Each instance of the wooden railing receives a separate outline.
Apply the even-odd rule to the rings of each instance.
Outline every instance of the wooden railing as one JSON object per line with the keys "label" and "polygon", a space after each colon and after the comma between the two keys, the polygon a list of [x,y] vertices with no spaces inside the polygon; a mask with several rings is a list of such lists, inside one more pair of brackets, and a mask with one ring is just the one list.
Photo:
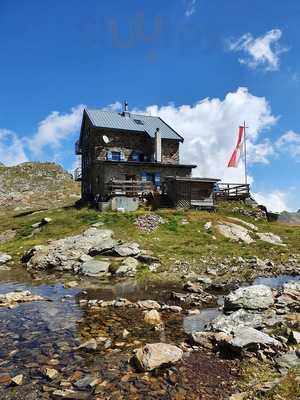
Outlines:
{"label": "wooden railing", "polygon": [[155,192],[155,186],[150,182],[138,180],[117,180],[113,179],[105,184],[105,188],[106,194],[110,196],[115,195],[125,195],[129,197],[134,197],[146,195]]}
{"label": "wooden railing", "polygon": [[242,200],[247,198],[250,197],[250,185],[248,184],[242,184],[222,183],[218,183],[218,188],[215,193],[217,199],[232,200]]}

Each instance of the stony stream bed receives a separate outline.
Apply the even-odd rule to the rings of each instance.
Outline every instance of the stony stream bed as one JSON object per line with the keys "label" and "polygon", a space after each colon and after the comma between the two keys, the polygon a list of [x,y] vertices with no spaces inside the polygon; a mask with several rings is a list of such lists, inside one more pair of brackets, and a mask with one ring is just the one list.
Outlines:
{"label": "stony stream bed", "polygon": [[[32,282],[27,278],[22,282],[23,277],[10,276],[6,272],[5,279],[0,284],[0,294],[27,289],[50,300],[20,304],[13,308],[0,308],[0,399],[6,400],[19,399],[33,400],[42,399],[177,399],[225,399],[236,391],[236,381],[239,376],[239,360],[220,359],[210,352],[200,350],[185,355],[182,362],[174,366],[145,373],[137,372],[129,362],[134,349],[146,343],[165,342],[180,346],[187,338],[187,333],[199,330],[219,313],[217,304],[201,309],[200,314],[192,315],[164,310],[160,311],[164,326],[163,330],[155,329],[145,323],[142,311],[136,308],[118,307],[111,308],[87,307],[82,300],[102,300],[107,301],[122,297],[134,302],[141,300],[151,299],[171,305],[175,304],[170,298],[170,293],[174,290],[183,290],[173,283],[149,282],[138,283],[134,280],[126,280],[93,286],[84,290],[78,288],[68,289],[62,284],[47,283],[42,281]],[[291,279],[300,279],[286,276],[275,278],[260,278],[259,282],[273,287]],[[79,347],[91,339],[97,339],[97,348]],[[11,378],[23,374],[23,381],[20,386],[12,385]],[[222,303],[221,294],[217,302]]]}

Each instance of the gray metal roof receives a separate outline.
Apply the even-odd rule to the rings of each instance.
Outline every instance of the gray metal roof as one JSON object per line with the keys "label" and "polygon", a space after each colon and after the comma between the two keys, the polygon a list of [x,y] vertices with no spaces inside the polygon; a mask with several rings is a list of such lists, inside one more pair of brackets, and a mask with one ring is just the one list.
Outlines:
{"label": "gray metal roof", "polygon": [[94,126],[101,128],[106,128],[124,130],[147,133],[149,136],[154,138],[156,129],[159,128],[162,139],[173,139],[183,141],[182,137],[159,117],[145,115],[135,114],[127,112],[127,117],[122,113],[111,111],[106,111],[98,109],[86,109],[84,110]]}

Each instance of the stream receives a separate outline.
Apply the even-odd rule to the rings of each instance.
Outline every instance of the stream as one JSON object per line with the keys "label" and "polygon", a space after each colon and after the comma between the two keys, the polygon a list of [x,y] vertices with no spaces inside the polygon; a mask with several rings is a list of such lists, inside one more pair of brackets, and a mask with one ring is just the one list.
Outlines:
{"label": "stream", "polygon": [[[23,399],[27,400],[61,398],[84,399],[170,399],[200,398],[195,386],[195,379],[205,382],[204,389],[208,399],[218,399],[219,393],[229,388],[236,375],[233,361],[213,360],[206,354],[198,354],[197,359],[194,352],[180,367],[152,374],[136,374],[127,363],[134,349],[146,343],[161,342],[173,343],[178,345],[186,340],[188,333],[203,329],[206,324],[218,315],[220,309],[215,306],[201,309],[199,314],[189,316],[185,313],[161,312],[166,328],[162,331],[154,330],[144,323],[142,311],[134,308],[123,308],[94,310],[80,305],[80,299],[95,299],[110,300],[120,297],[133,301],[151,299],[171,305],[170,294],[172,290],[182,291],[182,288],[172,282],[146,282],[138,283],[132,279],[92,286],[83,290],[78,288],[66,289],[63,285],[47,281],[34,281],[23,271],[15,268],[10,271],[0,271],[0,294],[16,291],[27,290],[47,298],[51,302],[39,301],[17,305],[15,308],[0,308],[0,399]],[[76,386],[76,394],[72,397],[59,397],[54,391],[74,389],[73,383],[87,376],[98,379],[98,384],[94,387]],[[300,277],[280,276],[273,278],[257,278],[254,283],[277,287],[290,280],[299,280]],[[94,337],[101,338],[101,344],[95,352],[77,348],[79,345]],[[24,384],[18,388],[8,384],[9,377],[23,374]],[[44,373],[45,368],[58,370],[58,376],[52,380],[46,377]],[[218,307],[222,304],[223,296],[218,296]],[[129,332],[128,338],[123,337],[124,328]],[[215,379],[215,371],[218,371],[218,380]],[[188,393],[195,393],[186,397]]]}

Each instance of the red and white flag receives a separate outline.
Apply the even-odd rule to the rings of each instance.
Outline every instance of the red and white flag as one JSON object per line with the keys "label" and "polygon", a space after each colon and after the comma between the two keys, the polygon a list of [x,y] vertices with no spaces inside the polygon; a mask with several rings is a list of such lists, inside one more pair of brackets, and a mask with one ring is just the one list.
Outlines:
{"label": "red and white flag", "polygon": [[245,133],[245,129],[244,126],[240,126],[239,129],[238,138],[236,146],[228,163],[228,167],[236,168],[238,165],[239,160],[241,152],[241,149],[244,138]]}

